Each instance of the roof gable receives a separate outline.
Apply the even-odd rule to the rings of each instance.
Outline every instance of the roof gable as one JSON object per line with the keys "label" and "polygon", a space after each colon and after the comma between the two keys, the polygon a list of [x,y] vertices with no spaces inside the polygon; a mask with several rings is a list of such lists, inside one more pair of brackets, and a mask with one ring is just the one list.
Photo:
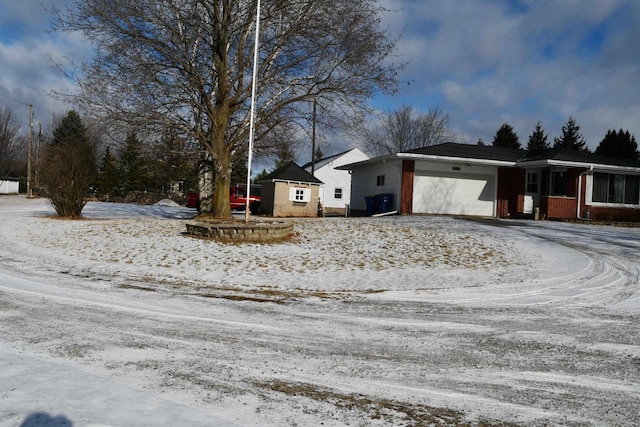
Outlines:
{"label": "roof gable", "polygon": [[289,162],[265,176],[261,181],[287,181],[302,182],[316,184],[322,184],[322,181],[319,180],[314,176],[293,162]]}
{"label": "roof gable", "polygon": [[[369,158],[357,148],[353,148],[330,156],[315,160],[315,167],[316,169],[320,168],[334,160],[351,153],[355,151],[359,153],[364,157]],[[310,169],[312,165],[312,162],[308,162],[301,167],[304,169]]]}

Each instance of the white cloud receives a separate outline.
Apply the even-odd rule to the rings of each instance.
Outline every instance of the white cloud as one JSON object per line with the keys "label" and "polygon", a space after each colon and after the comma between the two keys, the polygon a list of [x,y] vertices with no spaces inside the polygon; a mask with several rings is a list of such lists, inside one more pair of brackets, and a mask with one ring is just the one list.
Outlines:
{"label": "white cloud", "polygon": [[512,3],[491,0],[407,1],[388,1],[387,6],[401,10],[384,22],[395,30],[405,29],[405,39],[400,43],[398,53],[413,60],[400,78],[413,82],[409,89],[399,91],[394,103],[412,103],[418,108],[427,109],[436,104],[449,114],[462,139],[474,143],[479,137],[490,143],[498,127],[506,120],[513,126],[524,144],[539,119],[551,139],[559,134],[569,116],[576,118],[593,150],[609,128],[623,127],[640,138],[640,123],[632,119],[640,109],[640,64],[636,61],[640,50],[640,34],[636,29],[640,23],[640,2],[633,0],[536,0],[520,1],[522,8],[514,8]]}

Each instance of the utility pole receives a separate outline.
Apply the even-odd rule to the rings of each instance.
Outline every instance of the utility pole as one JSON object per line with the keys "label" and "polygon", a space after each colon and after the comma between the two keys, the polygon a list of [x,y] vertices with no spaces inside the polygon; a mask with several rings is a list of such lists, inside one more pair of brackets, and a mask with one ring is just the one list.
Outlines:
{"label": "utility pole", "polygon": [[33,108],[32,104],[28,104],[29,110],[29,135],[28,139],[27,162],[27,176],[26,180],[27,192],[27,198],[32,198],[31,179],[31,160],[32,156],[33,134]]}
{"label": "utility pole", "polygon": [[40,151],[42,136],[42,124],[38,123],[39,130],[38,133],[36,148],[35,163],[35,177],[34,179],[36,188],[37,187],[39,187],[39,163]]}
{"label": "utility pole", "polygon": [[312,129],[312,156],[311,169],[311,173],[313,176],[315,172],[316,142],[316,116],[317,102],[315,98],[314,99],[313,106]]}

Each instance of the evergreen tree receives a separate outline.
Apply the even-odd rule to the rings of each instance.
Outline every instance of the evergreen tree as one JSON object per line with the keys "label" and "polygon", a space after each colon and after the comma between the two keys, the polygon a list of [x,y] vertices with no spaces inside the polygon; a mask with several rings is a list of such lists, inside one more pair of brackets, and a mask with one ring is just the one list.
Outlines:
{"label": "evergreen tree", "polygon": [[231,176],[232,182],[231,180],[232,185],[241,184],[245,184],[247,179],[247,165],[248,159],[246,155],[245,156],[237,157],[232,163],[232,171]]}
{"label": "evergreen tree", "polygon": [[573,117],[570,117],[566,123],[562,128],[562,137],[554,139],[554,147],[566,148],[581,151],[588,151],[586,147],[586,141],[583,136],[579,132],[580,128]]}
{"label": "evergreen tree", "polygon": [[618,133],[614,130],[609,130],[594,152],[600,155],[619,158],[637,160],[639,157],[638,146],[634,136],[630,134],[628,130],[624,132],[621,128]]}
{"label": "evergreen tree", "polygon": [[121,184],[124,195],[132,191],[142,191],[146,189],[147,171],[146,162],[142,154],[143,147],[142,143],[135,132],[130,132],[127,137],[125,143],[120,152],[119,160],[119,164],[121,175]]}
{"label": "evergreen tree", "polygon": [[282,141],[276,149],[276,153],[275,165],[276,169],[290,162],[295,162],[296,156],[292,149],[291,144]]}
{"label": "evergreen tree", "polygon": [[258,174],[255,179],[254,182],[259,183],[265,177],[270,173],[266,171],[267,170],[263,168],[263,171]]}
{"label": "evergreen tree", "polygon": [[197,181],[197,169],[185,146],[184,139],[174,130],[168,130],[155,145],[155,149],[149,162],[151,166],[149,173],[147,188],[156,191],[165,191],[171,188],[176,182],[184,182],[184,188],[192,188]]}
{"label": "evergreen tree", "polygon": [[98,194],[101,196],[111,196],[117,193],[120,181],[120,172],[118,167],[117,160],[111,152],[110,146],[107,146],[103,156],[99,165],[98,176]]}
{"label": "evergreen tree", "polygon": [[522,148],[517,135],[509,124],[504,123],[497,131],[493,141],[493,146],[505,147],[514,148]]}
{"label": "evergreen tree", "polygon": [[478,138],[477,143],[477,145],[481,146],[485,146],[486,145],[482,138]]}
{"label": "evergreen tree", "polygon": [[529,137],[527,147],[527,151],[531,153],[536,153],[550,148],[547,140],[547,136],[544,131],[541,125],[540,121],[538,121],[535,128],[533,132]]}
{"label": "evergreen tree", "polygon": [[59,216],[74,218],[79,217],[84,206],[91,193],[91,186],[96,174],[96,163],[95,148],[87,136],[87,131],[78,113],[70,110],[55,129],[51,142],[46,146],[40,176],[41,182],[46,189],[47,196]]}

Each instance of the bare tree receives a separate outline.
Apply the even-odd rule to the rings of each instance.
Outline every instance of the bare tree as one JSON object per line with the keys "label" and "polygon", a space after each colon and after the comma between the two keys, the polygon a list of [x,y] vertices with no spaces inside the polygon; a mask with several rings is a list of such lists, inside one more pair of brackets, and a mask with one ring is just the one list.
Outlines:
{"label": "bare tree", "polygon": [[[162,128],[179,129],[201,147],[204,158],[201,177],[211,173],[214,180],[212,205],[207,188],[201,191],[202,210],[220,218],[230,217],[229,189],[232,160],[245,155],[248,140],[256,8],[257,0],[74,0],[66,10],[53,10],[58,30],[82,32],[97,48],[93,62],[80,65],[82,78],[77,82],[79,90],[72,99],[86,111],[140,127],[153,125]],[[343,115],[361,113],[365,100],[378,91],[393,90],[398,66],[391,64],[388,57],[396,43],[379,26],[382,9],[376,0],[262,0],[258,80],[259,94],[256,115],[256,147],[270,131],[288,122],[302,119],[311,99],[316,99]]]}
{"label": "bare tree", "polygon": [[13,173],[20,157],[28,143],[25,137],[19,134],[20,129],[20,125],[12,110],[8,108],[0,107],[0,178],[9,176]]}
{"label": "bare tree", "polygon": [[372,129],[364,129],[361,138],[367,149],[373,156],[382,156],[451,141],[454,135],[449,126],[449,116],[437,107],[432,108],[425,113],[415,111],[411,105],[403,105],[397,109],[381,115],[380,120],[380,125]]}

